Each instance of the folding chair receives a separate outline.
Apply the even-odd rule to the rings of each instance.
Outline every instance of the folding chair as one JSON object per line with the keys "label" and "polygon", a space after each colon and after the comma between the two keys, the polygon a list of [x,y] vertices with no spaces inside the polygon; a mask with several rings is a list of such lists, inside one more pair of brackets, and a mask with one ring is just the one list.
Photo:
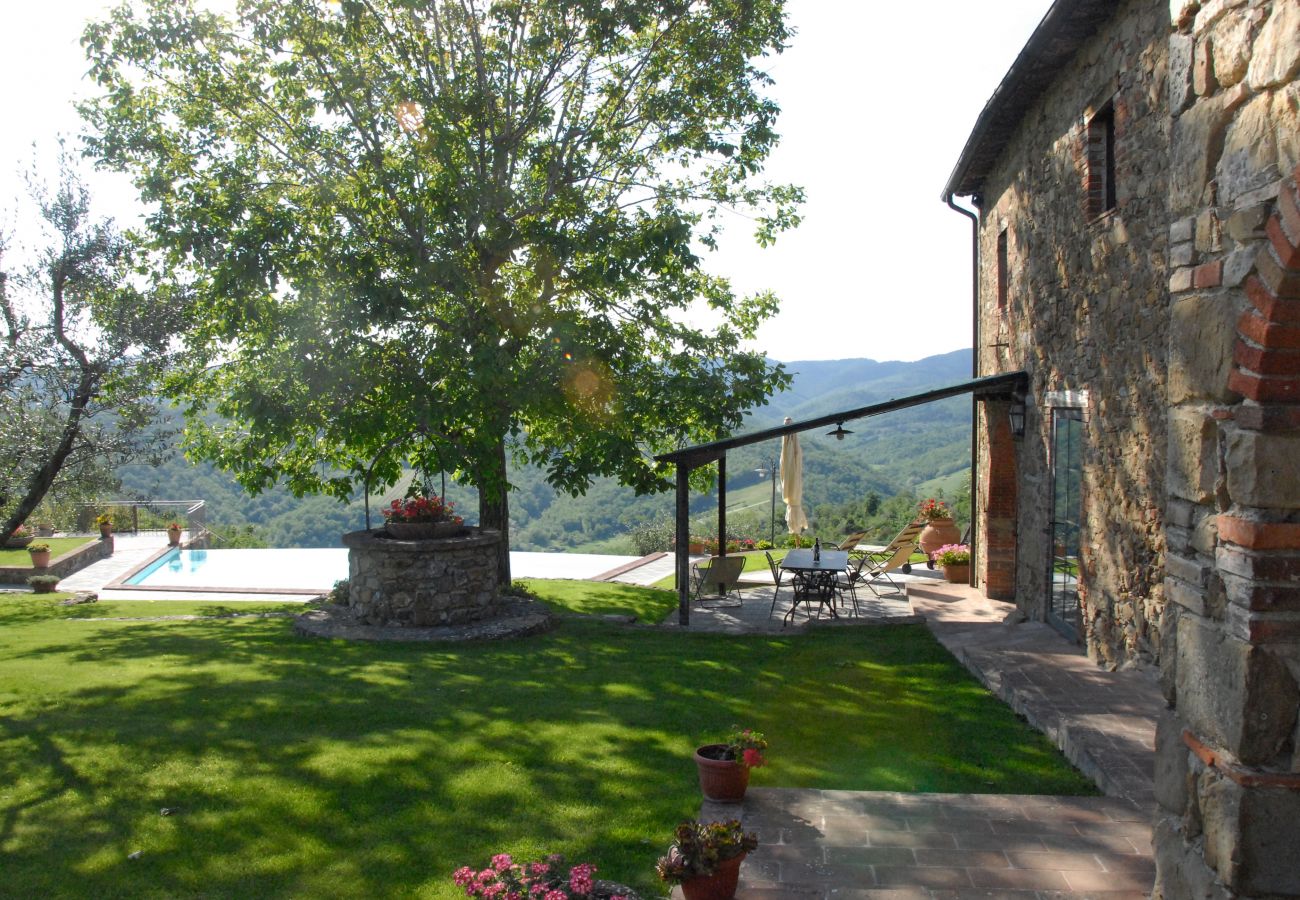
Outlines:
{"label": "folding chair", "polygon": [[[905,526],[893,540],[883,548],[871,549],[864,551],[873,564],[890,558],[904,545],[910,545],[909,558],[911,552],[915,552],[921,531],[927,526],[927,519],[918,519]],[[905,575],[911,572],[911,564],[906,558],[901,565],[894,567],[900,569]]]}
{"label": "folding chair", "polygon": [[[906,565],[910,569],[908,561],[918,545],[915,536],[909,540],[891,542],[894,550],[886,556],[886,550],[868,554],[863,559],[858,582],[866,585],[879,597],[881,592],[876,589],[874,582],[879,579],[883,579],[891,585],[895,593],[901,590],[900,585],[888,576],[890,572],[903,569]],[[919,535],[919,528],[915,534]]]}
{"label": "folding chair", "polygon": [[866,531],[860,531],[851,534],[844,538],[834,549],[848,552],[851,557],[856,557],[861,555],[863,551],[856,550],[858,545],[866,535]]}
{"label": "folding chair", "polygon": [[737,585],[746,560],[741,556],[714,556],[704,565],[697,563],[692,566],[693,598],[694,602],[715,601],[725,601],[730,594],[735,593],[735,600],[731,602],[718,602],[707,608],[733,607],[742,605]]}

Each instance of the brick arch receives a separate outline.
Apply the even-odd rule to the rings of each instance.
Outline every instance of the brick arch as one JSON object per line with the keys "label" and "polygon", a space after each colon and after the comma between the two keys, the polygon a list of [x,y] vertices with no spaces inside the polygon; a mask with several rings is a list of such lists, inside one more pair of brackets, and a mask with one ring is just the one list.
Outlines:
{"label": "brick arch", "polygon": [[1244,289],[1251,305],[1238,317],[1233,369],[1228,378],[1229,389],[1262,406],[1240,408],[1236,417],[1238,425],[1248,428],[1300,428],[1300,375],[1300,195],[1297,191],[1300,173],[1300,166],[1282,183],[1276,207],[1266,224],[1267,241],[1261,246]]}

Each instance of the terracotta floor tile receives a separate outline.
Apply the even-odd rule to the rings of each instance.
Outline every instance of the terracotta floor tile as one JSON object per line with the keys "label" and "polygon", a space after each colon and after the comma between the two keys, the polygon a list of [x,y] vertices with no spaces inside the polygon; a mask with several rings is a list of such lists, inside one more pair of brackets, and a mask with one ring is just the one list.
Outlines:
{"label": "terracotta floor tile", "polygon": [[981,868],[968,870],[974,887],[990,889],[1036,890],[1064,890],[1072,887],[1061,872],[1054,870],[1046,870],[998,868],[990,869]]}

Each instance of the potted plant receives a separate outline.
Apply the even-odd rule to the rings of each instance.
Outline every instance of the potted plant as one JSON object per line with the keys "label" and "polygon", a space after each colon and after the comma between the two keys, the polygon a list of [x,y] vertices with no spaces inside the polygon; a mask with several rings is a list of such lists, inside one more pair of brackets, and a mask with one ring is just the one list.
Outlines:
{"label": "potted plant", "polygon": [[454,514],[454,504],[441,497],[417,494],[401,500],[393,500],[388,508],[382,511],[386,521],[385,530],[389,537],[406,540],[448,537],[459,533],[463,527],[463,518]]}
{"label": "potted plant", "polygon": [[670,884],[680,884],[686,900],[729,900],[734,897],[738,882],[740,866],[745,856],[758,846],[757,835],[744,831],[740,821],[734,819],[723,822],[702,823],[694,820],[681,823],[674,832],[674,839],[667,853],[656,862],[656,871],[660,878]]}
{"label": "potted plant", "polygon": [[176,522],[171,522],[167,528],[169,545],[174,547],[179,545],[182,532],[182,526]]}
{"label": "potted plant", "polygon": [[935,554],[936,561],[942,568],[946,580],[955,583],[969,583],[970,551],[969,546],[964,544],[948,544],[938,548]]}
{"label": "potted plant", "polygon": [[542,861],[516,864],[508,853],[492,856],[490,865],[478,871],[468,866],[458,869],[453,875],[453,880],[470,898],[507,898],[511,897],[552,900],[637,900],[630,890],[592,879],[597,867],[584,863],[566,869],[564,856],[552,855]]}
{"label": "potted plant", "polygon": [[763,734],[748,728],[742,729],[734,725],[723,743],[706,744],[697,749],[694,756],[697,768],[701,792],[709,800],[717,802],[740,802],[746,793],[751,769],[765,764],[763,752],[769,745]]}
{"label": "potted plant", "polygon": [[918,542],[929,559],[929,568],[935,568],[935,554],[939,548],[947,544],[954,544],[960,541],[961,534],[956,526],[950,510],[943,501],[930,498],[918,505],[919,516],[928,522],[919,535]]}
{"label": "potted plant", "polygon": [[113,531],[113,522],[110,513],[104,513],[97,516],[95,520],[100,532],[102,538],[106,538],[111,536]]}
{"label": "potted plant", "polygon": [[4,547],[7,549],[21,549],[28,546],[33,541],[33,536],[25,526],[20,524],[5,542]]}
{"label": "potted plant", "polygon": [[31,563],[34,568],[45,568],[49,566],[51,559],[51,549],[49,545],[44,543],[32,543],[26,546],[31,558]]}
{"label": "potted plant", "polygon": [[34,575],[27,578],[27,583],[32,589],[34,593],[50,593],[54,591],[60,579],[56,576],[50,575]]}

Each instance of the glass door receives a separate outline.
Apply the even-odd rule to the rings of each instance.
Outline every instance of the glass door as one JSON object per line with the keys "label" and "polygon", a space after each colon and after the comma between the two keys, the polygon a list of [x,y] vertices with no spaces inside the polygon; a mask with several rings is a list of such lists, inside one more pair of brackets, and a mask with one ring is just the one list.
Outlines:
{"label": "glass door", "polygon": [[1054,408],[1052,420],[1052,511],[1049,532],[1050,545],[1048,581],[1049,597],[1047,621],[1077,643],[1080,631],[1080,612],[1078,586],[1081,530],[1081,518],[1083,411],[1075,408]]}

